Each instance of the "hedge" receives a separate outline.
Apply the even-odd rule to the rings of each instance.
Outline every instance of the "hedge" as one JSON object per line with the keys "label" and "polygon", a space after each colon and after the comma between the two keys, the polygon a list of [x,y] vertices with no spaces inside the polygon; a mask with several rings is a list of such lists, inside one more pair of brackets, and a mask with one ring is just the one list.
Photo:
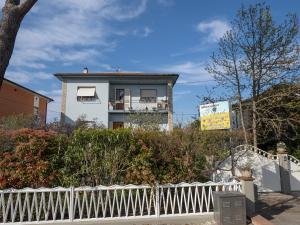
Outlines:
{"label": "hedge", "polygon": [[229,148],[240,143],[243,137],[237,132],[219,131],[201,132],[196,128],[190,128],[176,129],[172,132],[148,131],[124,129],[113,130],[109,129],[77,129],[69,136],[50,131],[23,129],[12,131],[6,131],[0,130],[0,189],[6,188],[41,187],[66,186],[127,184],[131,183],[138,184],[171,183],[201,181],[208,180],[215,162],[222,159],[228,155]]}

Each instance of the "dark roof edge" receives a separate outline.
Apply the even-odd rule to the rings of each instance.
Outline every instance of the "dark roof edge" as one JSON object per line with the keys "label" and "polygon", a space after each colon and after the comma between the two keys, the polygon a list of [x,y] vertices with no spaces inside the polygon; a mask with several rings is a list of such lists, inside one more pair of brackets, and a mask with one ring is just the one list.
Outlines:
{"label": "dark roof edge", "polygon": [[151,72],[143,73],[135,72],[129,73],[131,72],[126,73],[120,72],[121,73],[115,72],[109,72],[105,73],[90,73],[86,74],[82,73],[56,73],[53,75],[59,79],[59,80],[63,80],[60,78],[77,78],[75,77],[81,78],[86,77],[93,78],[97,77],[101,78],[116,77],[159,77],[172,77],[174,80],[174,84],[175,84],[179,76],[179,74],[175,73],[149,73]]}
{"label": "dark roof edge", "polygon": [[21,85],[10,80],[6,78],[4,78],[4,81],[6,81],[12,84],[28,91],[38,95],[48,100],[49,100],[49,102],[55,101],[51,98],[46,96],[39,93],[28,88]]}

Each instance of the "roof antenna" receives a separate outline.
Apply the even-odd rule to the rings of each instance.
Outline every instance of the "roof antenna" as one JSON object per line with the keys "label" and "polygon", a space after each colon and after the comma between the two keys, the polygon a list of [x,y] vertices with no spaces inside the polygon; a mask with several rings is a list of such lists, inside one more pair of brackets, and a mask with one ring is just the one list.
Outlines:
{"label": "roof antenna", "polygon": [[118,66],[111,66],[112,69],[116,71],[114,72],[120,72],[121,70],[122,69]]}
{"label": "roof antenna", "polygon": [[86,66],[83,70],[84,75],[85,74],[88,74],[88,68]]}

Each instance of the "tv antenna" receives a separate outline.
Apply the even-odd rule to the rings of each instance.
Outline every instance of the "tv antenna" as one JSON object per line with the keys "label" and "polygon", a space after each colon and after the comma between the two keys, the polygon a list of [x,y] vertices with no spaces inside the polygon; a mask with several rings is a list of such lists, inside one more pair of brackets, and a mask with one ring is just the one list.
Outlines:
{"label": "tv antenna", "polygon": [[115,71],[116,72],[120,72],[121,70],[120,66],[111,66],[111,69]]}

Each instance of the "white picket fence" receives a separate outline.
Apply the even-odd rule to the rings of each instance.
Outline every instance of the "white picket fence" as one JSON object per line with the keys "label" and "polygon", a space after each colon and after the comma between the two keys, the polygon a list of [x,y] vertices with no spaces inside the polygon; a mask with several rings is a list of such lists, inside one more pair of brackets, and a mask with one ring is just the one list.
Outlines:
{"label": "white picket fence", "polygon": [[213,212],[213,191],[241,191],[241,186],[239,182],[234,181],[226,183],[216,183],[212,182],[204,183],[186,183],[150,186],[146,185],[107,186],[68,188],[56,187],[58,188],[43,188],[35,189],[27,188],[20,190],[14,189],[0,190],[0,224],[35,224],[61,222],[84,221],[99,221],[108,219],[158,217],[195,214],[208,214]]}

